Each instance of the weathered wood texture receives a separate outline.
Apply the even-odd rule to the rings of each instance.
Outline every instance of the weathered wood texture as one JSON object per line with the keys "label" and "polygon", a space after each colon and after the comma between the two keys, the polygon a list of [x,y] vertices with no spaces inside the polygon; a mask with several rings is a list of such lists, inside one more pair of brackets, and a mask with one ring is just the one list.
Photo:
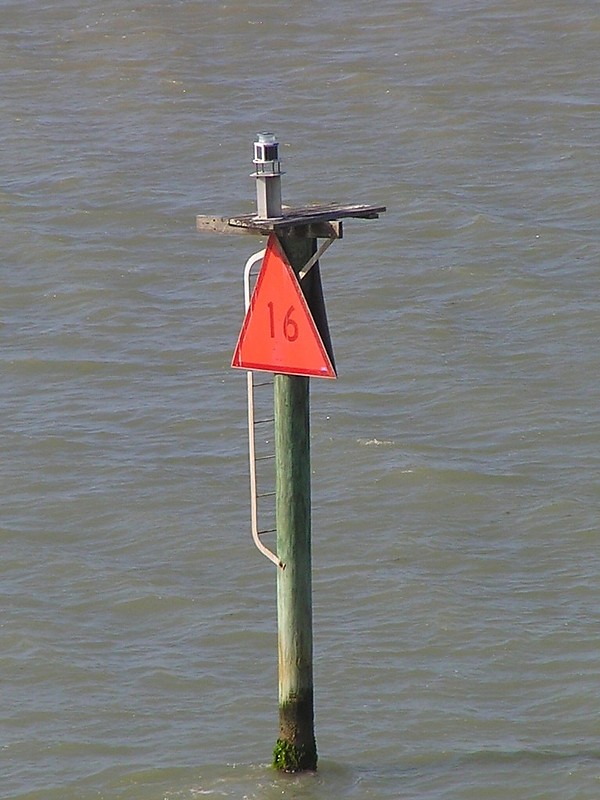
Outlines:
{"label": "weathered wood texture", "polygon": [[[268,236],[272,229],[268,224],[262,223],[251,227],[235,225],[230,223],[230,218],[206,215],[196,215],[196,229],[200,232],[208,232],[241,235],[251,235]],[[305,222],[300,225],[293,225],[297,235],[307,238],[330,238],[341,239],[343,235],[342,221],[320,221],[316,222]]]}
{"label": "weathered wood texture", "polygon": [[292,763],[283,765],[287,771],[317,769],[317,754],[314,727],[313,684],[312,584],[309,425],[309,378],[301,376],[275,375],[275,434],[277,471],[276,488],[277,554],[286,567],[277,571],[279,693],[279,741],[288,744],[296,755]]}
{"label": "weathered wood texture", "polygon": [[321,221],[330,221],[350,218],[377,219],[379,214],[386,210],[385,206],[375,206],[360,204],[349,205],[345,204],[331,203],[332,204],[310,206],[299,208],[284,208],[282,216],[271,219],[259,219],[254,215],[241,215],[229,218],[229,224],[234,227],[257,228],[270,231],[298,225],[304,225]]}
{"label": "weathered wood texture", "polygon": [[[318,764],[314,729],[312,603],[311,518],[309,378],[277,374],[275,378],[274,397],[275,427],[277,554],[286,567],[277,571],[279,690],[279,748],[282,742],[295,757],[290,761],[280,764],[280,768],[291,770],[314,770]],[[316,241],[286,234],[281,241],[293,269],[297,272],[316,250]],[[302,287],[310,306],[312,295],[321,290],[318,268],[316,264],[307,277],[312,283]]]}
{"label": "weathered wood texture", "polygon": [[226,217],[199,215],[195,218],[197,231],[209,231],[221,233],[239,233],[266,235],[273,231],[282,231],[291,227],[304,229],[302,235],[308,238],[341,238],[341,220],[350,218],[375,219],[386,210],[386,206],[377,206],[361,204],[344,204],[333,203],[324,205],[316,205],[299,208],[284,208],[282,216],[269,219],[263,219],[251,214]]}

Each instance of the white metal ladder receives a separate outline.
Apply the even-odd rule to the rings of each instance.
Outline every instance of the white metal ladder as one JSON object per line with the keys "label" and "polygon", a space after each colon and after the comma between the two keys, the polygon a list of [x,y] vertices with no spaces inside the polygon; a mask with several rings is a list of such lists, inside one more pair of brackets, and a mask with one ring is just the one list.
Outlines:
{"label": "white metal ladder", "polygon": [[[283,570],[285,567],[276,554],[263,543],[261,536],[276,533],[274,501],[269,511],[265,511],[263,502],[259,510],[259,501],[275,497],[275,471],[273,401],[273,377],[265,374],[260,381],[255,382],[253,371],[247,371],[249,461],[250,477],[251,528],[253,540],[259,551]],[[244,269],[244,297],[246,314],[249,308],[251,292],[250,288],[252,267],[263,259],[266,252],[264,249],[249,258]],[[266,483],[271,485],[272,489],[259,492],[258,486],[259,478],[262,485]],[[262,444],[257,447],[257,428],[261,431]],[[259,511],[261,520],[266,520],[266,526],[261,529],[259,525]],[[255,413],[258,404],[262,416],[257,420]],[[264,392],[268,392],[268,400],[264,400],[262,396]],[[259,401],[256,395],[257,388],[261,396]],[[270,474],[266,474],[270,464],[272,468]]]}

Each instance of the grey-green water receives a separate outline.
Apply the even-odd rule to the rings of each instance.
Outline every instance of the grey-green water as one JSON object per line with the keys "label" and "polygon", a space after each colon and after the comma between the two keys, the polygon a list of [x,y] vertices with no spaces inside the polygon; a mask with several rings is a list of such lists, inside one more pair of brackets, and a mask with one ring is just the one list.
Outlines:
{"label": "grey-green water", "polygon": [[[0,417],[3,458],[0,463],[0,794],[10,800],[185,800],[196,797],[448,800],[593,800],[600,791],[599,605],[600,397],[598,229],[599,19],[595,1],[453,0],[306,3],[176,1],[148,3],[3,0],[0,4]],[[242,267],[259,241],[195,233],[194,214],[253,212],[252,140],[267,128],[282,140],[284,202],[374,202],[389,207],[380,222],[353,222],[321,262],[339,381],[312,382],[316,717],[321,769],[317,775],[279,778],[268,767],[277,731],[274,569],[251,545],[248,515],[244,375],[228,368],[242,318]]]}

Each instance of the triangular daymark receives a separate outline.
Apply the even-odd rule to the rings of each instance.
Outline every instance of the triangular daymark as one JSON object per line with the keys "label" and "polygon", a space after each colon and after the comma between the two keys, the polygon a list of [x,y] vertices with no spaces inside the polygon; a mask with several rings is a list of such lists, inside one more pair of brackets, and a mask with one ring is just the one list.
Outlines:
{"label": "triangular daymark", "polygon": [[275,234],[271,232],[261,268],[233,355],[232,366],[238,368],[314,377],[337,378],[336,373],[320,335],[296,276]]}

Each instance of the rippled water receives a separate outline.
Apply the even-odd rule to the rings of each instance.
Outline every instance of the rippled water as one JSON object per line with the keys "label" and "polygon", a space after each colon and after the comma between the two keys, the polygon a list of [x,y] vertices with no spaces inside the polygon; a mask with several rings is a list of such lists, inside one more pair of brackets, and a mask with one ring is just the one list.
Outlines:
{"label": "rippled water", "polygon": [[[0,545],[0,769],[2,796],[14,800],[180,800],[206,796],[240,798],[414,798],[419,800],[592,799],[600,790],[597,523],[600,483],[598,203],[598,19],[596,2],[439,0],[284,4],[177,0],[149,4],[4,1],[0,3],[0,306],[2,435]],[[312,383],[316,723],[321,766],[316,776],[277,776],[268,766],[277,732],[275,570],[251,545],[248,516],[244,376],[228,367],[242,317],[242,265],[262,241],[195,233],[194,215],[253,212],[252,141],[262,129],[274,129],[282,142],[284,202],[373,202],[389,207],[380,221],[350,222],[321,264],[339,380]]]}

